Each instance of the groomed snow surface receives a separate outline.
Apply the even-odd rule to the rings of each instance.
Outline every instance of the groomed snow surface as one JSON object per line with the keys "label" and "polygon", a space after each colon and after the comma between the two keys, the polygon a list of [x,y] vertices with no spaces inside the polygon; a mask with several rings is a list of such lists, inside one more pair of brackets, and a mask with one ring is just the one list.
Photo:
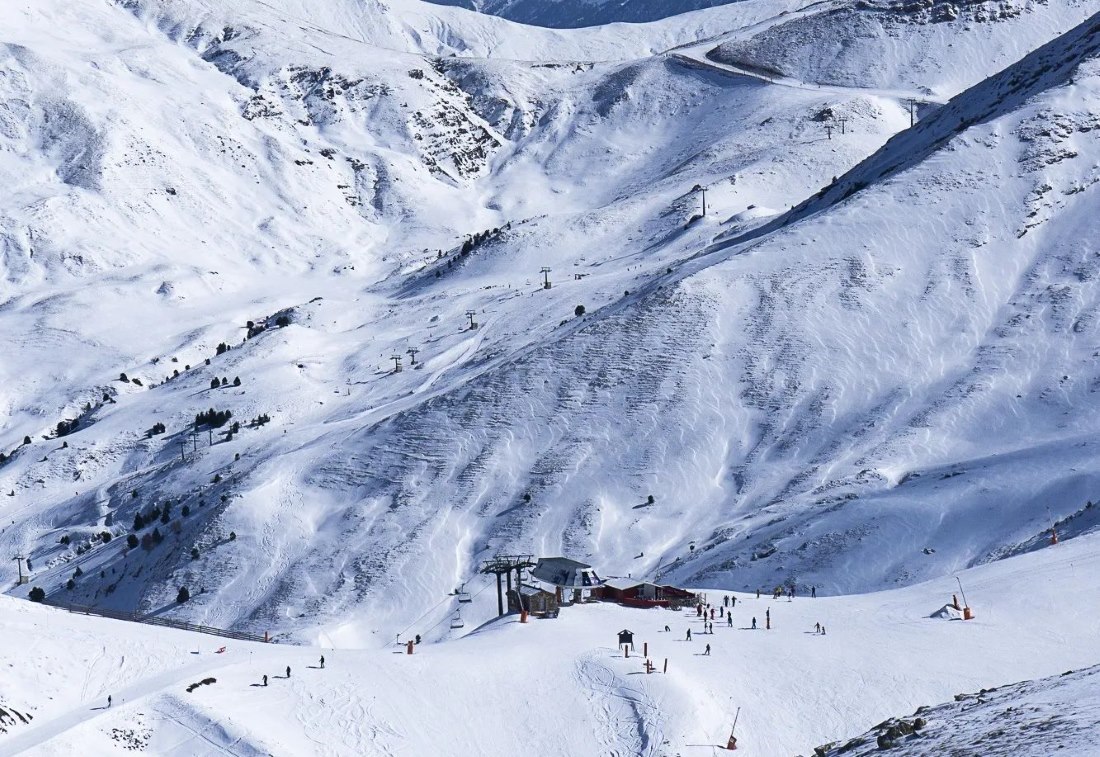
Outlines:
{"label": "groomed snow surface", "polygon": [[[812,753],[813,747],[841,742],[885,718],[1026,678],[1054,676],[1095,664],[1100,601],[1093,582],[1100,567],[1100,536],[1089,536],[959,574],[976,617],[969,621],[932,617],[958,592],[952,578],[891,591],[850,597],[780,600],[712,588],[705,591],[712,604],[737,595],[733,628],[717,618],[709,635],[694,611],[637,610],[602,603],[564,608],[559,617],[520,624],[513,614],[447,642],[421,644],[410,658],[396,643],[373,649],[345,650],[241,642],[76,615],[7,598],[0,601],[0,708],[34,717],[28,724],[5,719],[0,754],[125,754],[136,745],[150,754],[407,755],[714,755],[726,744],[733,714],[739,706],[738,754],[774,756]],[[980,695],[920,713],[928,721],[920,736],[901,741],[897,754],[1093,755],[1100,718],[1100,691],[1093,670]],[[617,631],[633,630],[636,650],[628,659],[616,647]],[[659,672],[643,672],[643,641]],[[186,686],[210,677],[217,681],[187,693]],[[765,610],[771,610],[772,628],[765,631]]]}

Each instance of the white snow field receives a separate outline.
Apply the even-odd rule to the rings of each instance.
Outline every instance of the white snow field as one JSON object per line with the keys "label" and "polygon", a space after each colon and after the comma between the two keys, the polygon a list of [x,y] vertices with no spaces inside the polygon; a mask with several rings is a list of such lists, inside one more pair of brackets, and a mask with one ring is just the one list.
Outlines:
{"label": "white snow field", "polygon": [[[890,716],[1024,678],[1051,676],[1093,664],[1100,623],[1100,596],[1092,585],[1100,563],[1100,536],[1093,535],[959,574],[976,617],[970,621],[929,617],[949,602],[956,583],[947,578],[896,590],[855,596],[774,601],[739,592],[732,629],[719,620],[706,635],[694,611],[640,610],[605,604],[566,607],[557,619],[534,620],[523,626],[513,615],[444,643],[422,643],[411,657],[394,643],[357,651],[233,641],[82,616],[6,598],[0,601],[0,709],[32,717],[28,723],[4,721],[0,754],[127,754],[133,749],[161,755],[252,754],[417,755],[712,755],[723,751],[737,706],[739,755],[806,755]],[[994,693],[923,713],[926,736],[902,745],[916,754],[1093,755],[1100,703],[1094,668],[1073,678],[1057,678],[1024,687],[1025,696],[998,701]],[[624,628],[634,631],[636,652],[627,659],[616,647],[616,633]],[[977,738],[997,728],[1012,732],[1000,741],[981,742]],[[653,675],[643,672],[643,643],[658,666]],[[719,605],[729,592],[709,590],[706,597]],[[217,682],[186,691],[189,685],[211,677]],[[1005,720],[1003,704],[1023,709]],[[765,631],[764,610],[771,609],[772,628]]]}
{"label": "white snow field", "polygon": [[[745,735],[763,755],[802,752],[953,694],[1095,665],[1095,592],[1058,553],[1091,565],[1100,519],[1100,247],[1100,0],[934,3],[748,0],[650,20],[578,28],[587,3],[562,2],[544,28],[418,0],[112,0],[8,0],[0,5],[0,577],[13,635],[58,651],[81,638],[87,664],[47,668],[45,682],[0,678],[3,707],[36,715],[17,737],[36,747],[54,717],[73,726],[49,748],[71,750],[117,716],[84,706],[113,688],[160,708],[126,722],[150,752],[220,748],[235,753],[350,753],[368,739],[380,753],[511,753],[534,738],[547,754],[684,754],[722,740],[731,697],[746,707]],[[497,603],[480,563],[500,553],[575,557],[613,575],[743,591],[781,584],[818,587],[818,605],[777,608],[799,627],[781,649],[757,634],[733,634],[756,661],[682,658],[660,690],[600,654],[616,625],[661,626],[663,617],[598,606],[523,628],[507,620],[468,638],[449,626],[460,584],[475,595],[463,631],[493,619]],[[257,712],[240,642],[215,659],[216,639],[188,635],[48,612],[24,602],[36,587],[50,604],[92,606],[275,636],[282,644],[252,654],[303,669],[318,647],[334,650],[325,706],[295,677],[283,704]],[[925,621],[956,573],[1007,581],[1021,565],[1039,565],[1084,596],[1073,619],[1053,633],[1033,602],[1009,617],[1008,589],[972,624]],[[809,674],[799,664],[827,640],[802,634],[818,620],[851,640]],[[90,661],[112,633],[150,654],[123,664]],[[186,695],[178,685],[209,666],[228,664],[217,684]],[[422,633],[426,643],[412,661],[389,653],[396,634]],[[663,717],[602,693],[632,687],[659,704]],[[826,682],[847,665],[860,676],[833,692]],[[1068,699],[1094,679],[1051,682]],[[433,707],[454,724],[437,733],[426,724]],[[377,701],[349,690],[379,676]],[[284,733],[299,718],[328,728]],[[1063,543],[1046,551],[1052,526]]]}

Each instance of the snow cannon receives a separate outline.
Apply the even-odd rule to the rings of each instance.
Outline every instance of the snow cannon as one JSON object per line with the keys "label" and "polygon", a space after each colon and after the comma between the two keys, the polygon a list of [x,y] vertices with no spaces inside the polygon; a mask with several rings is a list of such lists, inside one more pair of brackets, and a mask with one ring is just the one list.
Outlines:
{"label": "snow cannon", "polygon": [[731,735],[725,748],[730,751],[733,751],[737,749],[737,738]]}
{"label": "snow cannon", "polygon": [[414,641],[410,640],[406,642],[406,654],[411,656],[414,652]]}
{"label": "snow cannon", "polygon": [[1052,528],[1051,531],[1051,536],[1050,543],[1052,546],[1058,544],[1058,538],[1056,530]]}
{"label": "snow cannon", "polygon": [[969,606],[965,606],[963,609],[963,620],[969,620],[974,619],[974,616]]}
{"label": "snow cannon", "polygon": [[528,611],[524,609],[520,613],[520,623],[528,623]]}

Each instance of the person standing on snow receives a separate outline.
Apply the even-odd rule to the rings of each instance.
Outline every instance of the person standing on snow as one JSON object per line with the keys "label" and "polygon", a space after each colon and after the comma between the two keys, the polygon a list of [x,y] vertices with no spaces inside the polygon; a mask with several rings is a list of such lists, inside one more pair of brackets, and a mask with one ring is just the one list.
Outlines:
{"label": "person standing on snow", "polygon": [[731,600],[731,607],[735,607],[737,599],[736,596],[733,596]]}
{"label": "person standing on snow", "polygon": [[266,687],[268,686],[268,677],[265,673],[265,675],[263,675],[263,686]]}
{"label": "person standing on snow", "polygon": [[732,616],[731,614],[727,614],[728,627],[732,629]]}
{"label": "person standing on snow", "polygon": [[688,628],[686,634],[686,641],[691,641],[692,637],[690,628]]}
{"label": "person standing on snow", "polygon": [[812,598],[816,598],[816,586],[812,586],[811,589],[811,596]]}
{"label": "person standing on snow", "polygon": [[320,668],[324,670],[325,664],[325,659],[323,655],[321,655],[320,660]]}
{"label": "person standing on snow", "polygon": [[711,648],[709,643],[707,644],[706,644],[704,653],[703,654],[708,657],[711,653]]}
{"label": "person standing on snow", "polygon": [[757,620],[755,616],[752,619],[751,623],[751,627],[753,630],[757,629]]}
{"label": "person standing on snow", "polygon": [[725,607],[729,607],[730,598],[727,594],[727,596],[724,596],[724,605]]}
{"label": "person standing on snow", "polygon": [[107,698],[107,703],[108,701],[107,707],[111,709],[112,703],[112,697],[110,694]]}
{"label": "person standing on snow", "polygon": [[291,670],[290,666],[287,666],[286,671],[286,677],[288,680],[291,676]]}

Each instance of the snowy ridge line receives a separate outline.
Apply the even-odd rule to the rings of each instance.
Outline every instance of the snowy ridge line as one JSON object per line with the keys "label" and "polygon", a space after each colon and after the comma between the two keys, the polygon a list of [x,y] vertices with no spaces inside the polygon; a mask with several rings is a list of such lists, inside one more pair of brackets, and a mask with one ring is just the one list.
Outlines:
{"label": "snowy ridge line", "polygon": [[813,196],[766,224],[729,239],[717,242],[696,256],[700,258],[760,238],[831,208],[871,185],[893,177],[925,160],[955,136],[975,124],[985,122],[1020,107],[1031,97],[1065,83],[1077,67],[1086,60],[1100,53],[1100,12],[1071,30],[1035,50],[993,76],[960,93],[932,115],[888,140],[880,149]]}
{"label": "snowy ridge line", "polygon": [[268,643],[269,639],[263,635],[242,631],[236,631],[209,626],[199,625],[167,618],[154,617],[130,612],[102,609],[79,605],[66,605],[48,602],[43,602],[53,607],[67,610],[71,613],[94,616],[117,620],[171,628],[244,641]]}

